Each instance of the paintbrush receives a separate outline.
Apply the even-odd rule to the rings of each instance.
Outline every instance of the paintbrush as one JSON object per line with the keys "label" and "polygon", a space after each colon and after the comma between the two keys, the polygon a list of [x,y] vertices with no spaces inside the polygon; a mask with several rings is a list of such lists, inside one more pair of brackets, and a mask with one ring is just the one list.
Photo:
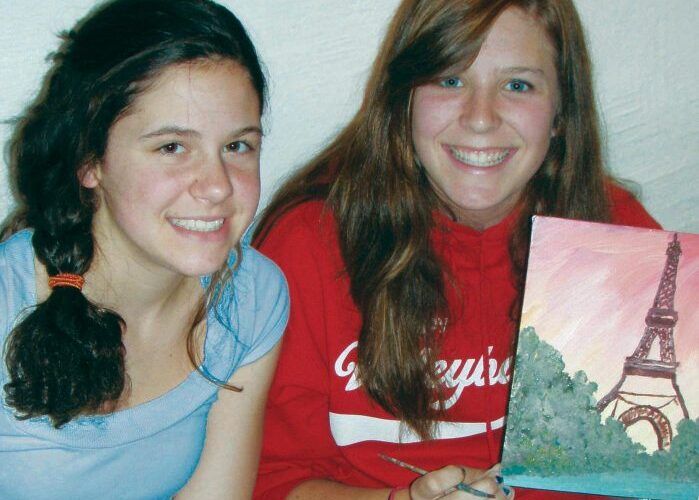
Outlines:
{"label": "paintbrush", "polygon": [[[443,492],[442,497],[454,491],[460,490],[471,494],[478,497],[487,498],[495,498],[494,495],[479,490],[472,487],[468,484],[462,482],[455,486]],[[379,457],[387,461],[420,475],[424,475],[430,472],[392,457],[380,453]],[[487,476],[490,471],[486,471],[480,476],[475,479],[472,483],[477,481]]]}

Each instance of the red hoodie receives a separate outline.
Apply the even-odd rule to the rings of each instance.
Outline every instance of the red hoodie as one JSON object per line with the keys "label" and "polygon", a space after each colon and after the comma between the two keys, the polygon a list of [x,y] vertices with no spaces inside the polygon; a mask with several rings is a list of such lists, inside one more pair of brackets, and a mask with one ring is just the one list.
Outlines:
{"label": "red hoodie", "polygon": [[[430,471],[454,463],[485,470],[499,461],[511,371],[513,338],[516,328],[508,315],[515,296],[508,245],[515,214],[481,233],[439,215],[432,237],[435,251],[448,267],[454,283],[446,288],[450,311],[438,364],[447,399],[447,409],[435,440],[421,441],[366,395],[356,377],[356,347],[361,318],[349,294],[349,282],[343,268],[333,216],[320,202],[306,202],[282,217],[259,249],[279,265],[288,279],[291,298],[291,313],[274,382],[270,390],[265,423],[263,450],[255,494],[256,499],[282,499],[299,483],[312,478],[325,478],[355,486],[382,488],[408,485],[416,478],[415,474],[378,458],[381,452]],[[658,224],[630,194],[618,188],[611,189],[613,223],[658,228]],[[517,498],[560,498],[568,495],[517,488]]]}

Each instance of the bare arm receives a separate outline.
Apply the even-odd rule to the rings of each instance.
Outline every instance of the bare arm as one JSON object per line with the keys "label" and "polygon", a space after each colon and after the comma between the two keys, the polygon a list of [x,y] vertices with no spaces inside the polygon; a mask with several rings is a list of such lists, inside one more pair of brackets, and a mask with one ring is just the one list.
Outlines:
{"label": "bare arm", "polygon": [[219,391],[219,398],[213,406],[208,417],[205,446],[196,471],[187,484],[176,496],[177,500],[198,499],[247,499],[251,498],[256,476],[260,450],[264,409],[268,390],[275,367],[279,351],[279,342],[272,350],[256,361],[237,370],[228,382],[243,388],[243,392],[234,392],[223,389]]}

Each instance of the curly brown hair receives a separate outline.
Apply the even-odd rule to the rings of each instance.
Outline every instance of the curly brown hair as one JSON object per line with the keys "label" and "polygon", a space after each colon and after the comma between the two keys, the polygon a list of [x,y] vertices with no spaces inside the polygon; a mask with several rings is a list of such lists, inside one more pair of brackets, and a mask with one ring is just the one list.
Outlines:
{"label": "curly brown hair", "polygon": [[[61,273],[86,274],[94,258],[93,217],[96,205],[91,191],[82,187],[78,179],[81,166],[104,156],[110,127],[165,68],[175,64],[206,59],[227,59],[235,61],[247,70],[263,110],[266,83],[256,51],[242,24],[230,11],[211,0],[114,0],[98,6],[62,37],[60,48],[51,56],[53,64],[44,81],[43,89],[18,122],[10,144],[11,164],[19,207],[6,223],[2,233],[3,239],[24,226],[33,228],[32,243],[36,256],[51,276]],[[53,288],[47,300],[37,305],[20,321],[8,337],[5,359],[10,380],[4,387],[7,402],[23,418],[47,415],[57,428],[80,414],[108,411],[121,396],[126,384],[122,331],[126,326],[117,312],[107,310],[90,301],[80,290],[70,287]],[[216,302],[222,283],[231,275],[226,266],[215,275],[193,320],[195,326],[205,317],[206,308]],[[186,341],[191,361],[197,367],[194,325]]]}

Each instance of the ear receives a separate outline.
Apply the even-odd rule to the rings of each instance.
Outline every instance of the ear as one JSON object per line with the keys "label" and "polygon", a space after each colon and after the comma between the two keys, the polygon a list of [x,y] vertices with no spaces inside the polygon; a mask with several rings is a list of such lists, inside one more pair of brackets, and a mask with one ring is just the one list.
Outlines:
{"label": "ear", "polygon": [[78,169],[78,178],[81,185],[88,189],[94,189],[99,185],[101,178],[101,171],[99,162],[87,162]]}
{"label": "ear", "polygon": [[550,138],[552,139],[558,136],[562,135],[562,128],[560,124],[561,121],[558,115],[554,118],[554,120],[551,129]]}

